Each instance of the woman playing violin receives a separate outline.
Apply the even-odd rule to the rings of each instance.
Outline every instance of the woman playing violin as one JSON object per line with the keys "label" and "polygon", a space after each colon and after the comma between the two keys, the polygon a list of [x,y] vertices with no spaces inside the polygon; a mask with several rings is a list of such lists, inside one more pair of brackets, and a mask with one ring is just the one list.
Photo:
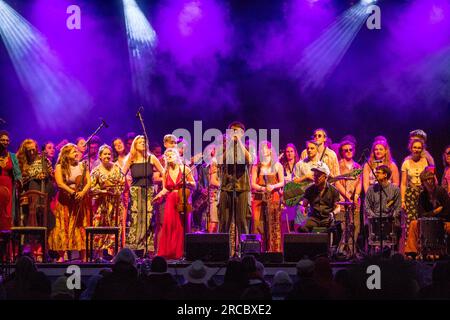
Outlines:
{"label": "woman playing violin", "polygon": [[58,252],[60,257],[59,262],[64,262],[64,254],[66,250],[78,250],[80,253],[80,259],[83,260],[85,255],[85,227],[88,221],[90,206],[90,200],[87,194],[91,184],[90,176],[85,163],[78,161],[78,151],[76,145],[69,143],[62,148],[59,156],[55,170],[55,177],[59,190],[54,212],[56,220],[55,228],[51,232],[49,236],[49,248]]}

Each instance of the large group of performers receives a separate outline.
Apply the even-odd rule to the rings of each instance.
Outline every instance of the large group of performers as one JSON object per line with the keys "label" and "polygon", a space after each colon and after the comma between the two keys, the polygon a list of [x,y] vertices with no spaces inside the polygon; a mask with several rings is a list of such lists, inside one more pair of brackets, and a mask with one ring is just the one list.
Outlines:
{"label": "large group of performers", "polygon": [[[392,228],[392,234],[384,240],[386,244],[393,244],[394,250],[412,258],[422,257],[420,227],[434,223],[450,234],[450,145],[443,150],[444,173],[438,178],[433,157],[426,149],[427,134],[422,130],[413,130],[405,139],[409,152],[401,164],[394,162],[387,137],[376,136],[361,164],[355,158],[357,143],[355,137],[348,135],[333,145],[325,129],[319,127],[304,144],[289,143],[281,150],[276,150],[270,141],[261,141],[257,147],[245,137],[245,125],[239,122],[229,124],[220,149],[211,143],[200,156],[186,157],[186,142],[172,134],[165,135],[161,145],[147,140],[145,135],[128,134],[105,144],[97,135],[88,140],[80,136],[73,144],[66,139],[58,143],[47,141],[40,146],[33,138],[24,140],[15,154],[10,149],[10,134],[0,130],[0,230],[10,230],[14,227],[43,226],[47,228],[47,247],[52,254],[46,257],[37,241],[29,240],[29,249],[43,260],[66,261],[77,251],[80,261],[86,258],[86,227],[120,227],[119,240],[109,234],[96,234],[94,240],[95,259],[100,262],[114,254],[114,242],[136,251],[138,255],[156,255],[175,260],[183,258],[185,233],[229,233],[232,251],[238,250],[240,234],[260,234],[262,252],[282,252],[284,233],[328,232],[336,235],[333,245],[337,254],[354,257],[367,252],[369,246],[376,246],[384,236],[378,237],[380,223],[386,228]],[[207,153],[209,160],[201,160]]]}

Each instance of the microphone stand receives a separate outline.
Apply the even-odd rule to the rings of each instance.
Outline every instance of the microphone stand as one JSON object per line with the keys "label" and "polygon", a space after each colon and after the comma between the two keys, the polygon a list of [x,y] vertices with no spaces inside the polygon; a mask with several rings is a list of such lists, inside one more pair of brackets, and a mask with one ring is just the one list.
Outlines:
{"label": "microphone stand", "polygon": [[378,183],[380,189],[379,190],[379,200],[380,204],[379,211],[379,218],[378,216],[379,222],[379,229],[380,245],[380,249],[381,259],[383,256],[383,230],[382,221],[383,223],[382,214],[382,194],[384,194],[387,200],[387,195],[379,179],[377,178],[373,169],[369,164],[368,158],[365,163],[366,164],[367,164],[375,178]]}
{"label": "microphone stand", "polygon": [[[108,128],[108,126],[104,120],[102,120],[102,122],[97,128],[88,138],[86,141],[85,145],[87,145],[88,151],[88,169],[90,175],[91,169],[91,157],[90,153],[91,141],[94,136],[103,128]],[[89,221],[89,222],[91,226],[93,222],[92,219],[92,215],[91,213]],[[81,202],[78,204],[81,205]]]}
{"label": "microphone stand", "polygon": [[[237,194],[236,188],[237,178],[237,140],[233,140],[234,145],[233,160],[233,182],[232,207],[232,211],[234,222],[235,236],[234,234],[235,248],[233,258],[237,257],[239,256],[238,251],[238,242],[239,240],[237,222],[236,202]],[[237,242],[236,240],[236,236],[238,240]]]}
{"label": "microphone stand", "polygon": [[145,189],[145,233],[145,246],[143,258],[147,257],[148,253],[148,240],[149,232],[148,227],[149,229],[148,222],[148,192],[149,184],[147,163],[148,161],[148,152],[147,148],[148,138],[145,125],[141,113],[142,108],[143,107],[139,108],[137,114],[136,114],[139,119],[140,123],[142,127],[144,139],[144,167],[145,185],[144,189]]}

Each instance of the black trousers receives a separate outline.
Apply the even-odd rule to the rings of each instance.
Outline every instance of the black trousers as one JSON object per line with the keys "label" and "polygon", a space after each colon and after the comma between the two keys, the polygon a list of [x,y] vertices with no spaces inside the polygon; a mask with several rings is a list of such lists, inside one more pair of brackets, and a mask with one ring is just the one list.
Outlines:
{"label": "black trousers", "polygon": [[[251,212],[249,206],[249,192],[236,192],[236,201],[235,210],[236,226],[239,234],[249,234],[249,227],[247,222],[251,216]],[[233,218],[233,202],[233,192],[221,191],[219,201],[219,232],[226,233],[230,232],[231,223]]]}
{"label": "black trousers", "polygon": [[311,232],[314,227],[322,227],[329,228],[331,223],[330,219],[328,218],[323,219],[319,219],[315,217],[308,217],[308,218],[305,223],[302,227],[298,228],[298,231],[301,232],[305,233],[307,232]]}

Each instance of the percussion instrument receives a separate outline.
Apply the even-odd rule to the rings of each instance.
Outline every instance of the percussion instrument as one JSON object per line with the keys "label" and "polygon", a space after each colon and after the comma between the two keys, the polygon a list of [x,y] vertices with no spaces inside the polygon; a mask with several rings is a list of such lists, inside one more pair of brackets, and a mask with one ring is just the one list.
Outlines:
{"label": "percussion instrument", "polygon": [[424,218],[418,218],[419,242],[419,247],[422,255],[433,253],[439,254],[437,253],[445,254],[446,247],[444,223],[441,219],[432,217],[428,217]]}
{"label": "percussion instrument", "polygon": [[[381,224],[382,230],[383,244],[387,246],[391,246],[396,244],[395,226],[394,217],[382,217],[381,220],[382,226]],[[380,245],[380,217],[373,217],[369,219],[369,236],[368,241],[370,246],[375,246]]]}

